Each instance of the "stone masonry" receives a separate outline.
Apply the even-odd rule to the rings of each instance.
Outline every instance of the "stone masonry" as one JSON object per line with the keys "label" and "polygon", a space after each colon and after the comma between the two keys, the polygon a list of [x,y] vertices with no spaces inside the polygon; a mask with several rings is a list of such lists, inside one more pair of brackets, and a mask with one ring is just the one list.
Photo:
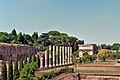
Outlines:
{"label": "stone masonry", "polygon": [[16,60],[18,57],[18,59],[22,59],[23,57],[28,56],[34,54],[38,52],[38,49],[35,47],[26,45],[18,44],[10,44],[4,43],[0,43],[0,60],[8,61],[9,60],[12,58],[12,60]]}

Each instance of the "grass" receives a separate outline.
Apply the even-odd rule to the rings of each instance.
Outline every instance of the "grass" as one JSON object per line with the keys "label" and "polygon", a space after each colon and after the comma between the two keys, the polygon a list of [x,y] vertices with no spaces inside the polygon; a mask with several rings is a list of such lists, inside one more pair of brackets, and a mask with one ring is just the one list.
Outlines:
{"label": "grass", "polygon": [[[83,69],[76,71],[77,73],[84,74],[95,74],[108,75],[120,75],[120,71],[116,71],[108,70],[107,72],[107,67],[111,68],[109,67],[113,68],[114,66],[116,68],[120,68],[120,66],[115,65],[117,64],[117,61],[115,60],[108,60],[105,62],[97,62],[85,64],[78,64],[80,65],[76,67],[79,69],[79,67],[89,67],[91,68],[92,67],[96,67],[96,70],[89,70],[90,69],[88,68],[88,70],[85,69],[86,70]],[[106,67],[106,70],[105,70],[100,69],[102,70],[98,69],[97,71],[97,66],[98,68],[101,67]]]}
{"label": "grass", "polygon": [[101,62],[97,62],[85,64],[80,64],[80,66],[116,66],[117,62],[116,60],[108,60],[110,61]]}
{"label": "grass", "polygon": [[105,74],[110,75],[120,75],[120,72],[117,72],[113,71],[115,72],[111,71],[103,71],[91,70],[79,70],[81,71],[77,71],[77,73],[84,74],[98,74],[107,75]]}

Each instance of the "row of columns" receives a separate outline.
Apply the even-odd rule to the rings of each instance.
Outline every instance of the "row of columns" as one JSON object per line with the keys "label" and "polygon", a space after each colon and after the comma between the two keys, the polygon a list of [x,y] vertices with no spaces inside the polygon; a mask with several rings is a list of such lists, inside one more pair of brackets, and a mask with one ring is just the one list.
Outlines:
{"label": "row of columns", "polygon": [[[72,64],[72,47],[58,46],[49,46],[49,51],[47,51],[49,52],[45,51],[44,56],[45,61],[44,59],[45,63],[44,61],[45,64],[46,69],[48,67],[64,66],[65,65]],[[43,68],[43,57],[40,57],[40,68]]]}

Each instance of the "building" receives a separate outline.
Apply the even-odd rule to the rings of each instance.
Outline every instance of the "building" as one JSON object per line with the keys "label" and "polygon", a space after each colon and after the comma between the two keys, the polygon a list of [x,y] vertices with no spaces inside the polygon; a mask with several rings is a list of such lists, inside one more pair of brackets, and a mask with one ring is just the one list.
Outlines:
{"label": "building", "polygon": [[80,44],[78,45],[79,49],[79,57],[83,57],[84,53],[85,54],[93,55],[98,53],[98,49],[96,44],[86,44],[82,45]]}

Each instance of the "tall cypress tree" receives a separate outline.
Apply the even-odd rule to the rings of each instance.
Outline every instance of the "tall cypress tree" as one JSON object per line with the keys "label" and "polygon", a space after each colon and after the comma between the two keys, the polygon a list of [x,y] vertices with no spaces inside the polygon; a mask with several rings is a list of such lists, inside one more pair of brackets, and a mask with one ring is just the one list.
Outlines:
{"label": "tall cypress tree", "polygon": [[28,63],[31,63],[32,61],[32,56],[30,56],[28,60]]}
{"label": "tall cypress tree", "polygon": [[12,58],[9,62],[8,67],[8,80],[13,80],[13,69],[12,62]]}
{"label": "tall cypress tree", "polygon": [[16,60],[14,66],[14,80],[17,80],[15,79],[19,78],[19,74],[18,65],[18,60]]}
{"label": "tall cypress tree", "polygon": [[23,66],[24,68],[23,64],[23,60],[20,60],[19,64],[20,66],[19,65],[19,70],[22,70]]}
{"label": "tall cypress tree", "polygon": [[40,67],[40,58],[38,54],[37,56],[37,65],[39,69]]}
{"label": "tall cypress tree", "polygon": [[27,57],[25,57],[24,61],[24,65],[28,64],[27,63]]}
{"label": "tall cypress tree", "polygon": [[6,64],[7,63],[3,62],[2,69],[1,80],[7,80],[7,69]]}
{"label": "tall cypress tree", "polygon": [[36,62],[36,56],[34,54],[33,57],[32,61]]}

